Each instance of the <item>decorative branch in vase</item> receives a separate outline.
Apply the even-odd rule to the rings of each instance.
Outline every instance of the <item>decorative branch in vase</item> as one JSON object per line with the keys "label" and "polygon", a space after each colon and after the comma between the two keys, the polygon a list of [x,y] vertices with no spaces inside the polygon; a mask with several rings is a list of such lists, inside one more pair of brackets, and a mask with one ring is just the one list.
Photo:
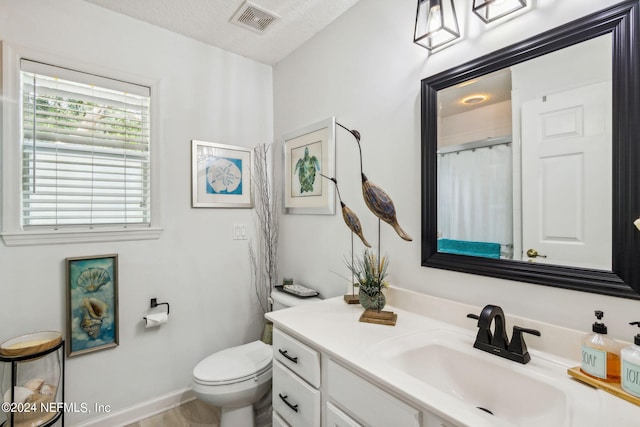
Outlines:
{"label": "decorative branch in vase", "polygon": [[[278,256],[277,252],[279,229],[277,210],[278,206],[278,194],[273,185],[270,172],[270,160],[272,144],[260,144],[253,149],[254,157],[252,180],[254,199],[254,207],[256,231],[255,240],[249,241],[249,251],[254,287],[262,315],[272,310],[270,296],[276,284],[278,271],[277,273]],[[270,325],[266,323],[263,335],[263,342],[271,343]]]}

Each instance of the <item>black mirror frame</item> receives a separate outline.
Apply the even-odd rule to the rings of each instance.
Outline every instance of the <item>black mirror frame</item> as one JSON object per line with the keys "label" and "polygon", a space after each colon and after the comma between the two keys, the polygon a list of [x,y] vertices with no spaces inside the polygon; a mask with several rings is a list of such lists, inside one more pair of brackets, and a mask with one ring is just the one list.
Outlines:
{"label": "black mirror frame", "polygon": [[[621,3],[579,19],[425,79],[421,81],[422,207],[421,260],[423,266],[588,292],[640,300],[640,233],[632,223],[640,214],[640,147],[640,3],[636,0]],[[612,271],[550,265],[440,253],[437,249],[437,91],[485,74],[609,33],[612,34],[613,51],[612,64],[613,192]]]}

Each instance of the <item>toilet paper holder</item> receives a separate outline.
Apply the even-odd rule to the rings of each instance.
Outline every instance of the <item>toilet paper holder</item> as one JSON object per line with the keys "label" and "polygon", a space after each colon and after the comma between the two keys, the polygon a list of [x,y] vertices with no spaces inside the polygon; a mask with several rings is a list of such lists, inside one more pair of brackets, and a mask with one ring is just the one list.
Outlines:
{"label": "toilet paper holder", "polygon": [[[160,303],[157,302],[157,298],[152,298],[150,301],[150,306],[151,308],[155,308],[158,306],[163,305],[167,305],[167,315],[168,315],[170,311],[170,307],[169,303],[166,302]],[[148,319],[145,317],[142,318],[146,321]]]}

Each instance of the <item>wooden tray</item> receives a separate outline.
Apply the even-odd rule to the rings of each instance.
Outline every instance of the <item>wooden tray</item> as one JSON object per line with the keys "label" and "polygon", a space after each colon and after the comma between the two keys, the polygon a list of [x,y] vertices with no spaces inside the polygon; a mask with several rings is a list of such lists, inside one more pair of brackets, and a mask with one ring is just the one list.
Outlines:
{"label": "wooden tray", "polygon": [[45,331],[24,335],[10,339],[0,344],[0,355],[7,357],[14,357],[25,356],[38,353],[52,348],[59,344],[62,339],[61,333],[54,331]]}
{"label": "wooden tray", "polygon": [[609,383],[590,376],[582,372],[579,366],[567,370],[568,374],[580,381],[607,392],[625,400],[640,406],[640,398],[633,396],[622,389],[619,383]]}
{"label": "wooden tray", "polygon": [[371,310],[367,309],[369,310],[365,310],[359,319],[360,322],[379,324],[394,326],[396,325],[397,318],[397,314],[389,311],[383,311]]}

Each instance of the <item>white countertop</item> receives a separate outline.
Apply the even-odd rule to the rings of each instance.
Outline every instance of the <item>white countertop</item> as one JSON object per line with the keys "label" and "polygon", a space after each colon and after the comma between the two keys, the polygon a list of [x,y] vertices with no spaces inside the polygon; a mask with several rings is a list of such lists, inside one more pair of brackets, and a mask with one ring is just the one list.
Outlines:
{"label": "white countertop", "polygon": [[[276,327],[309,344],[349,369],[389,392],[414,405],[435,413],[460,425],[495,427],[497,419],[464,405],[447,395],[441,395],[417,380],[397,373],[393,368],[371,355],[385,348],[385,341],[395,340],[393,345],[398,345],[398,337],[417,337],[430,331],[450,330],[468,340],[470,348],[475,340],[475,321],[468,319],[460,321],[464,324],[470,323],[470,328],[465,328],[388,305],[384,309],[398,313],[396,326],[391,326],[359,322],[363,310],[360,305],[347,305],[340,296],[317,303],[303,305],[265,314],[266,318],[272,321]],[[508,369],[516,371],[525,369],[528,374],[544,368],[547,374],[549,370],[549,361],[556,365],[553,373],[570,392],[570,410],[568,426],[632,426],[640,416],[640,407],[578,382],[566,374],[566,369],[578,365],[579,362],[536,350],[529,345],[532,361],[526,366],[477,350],[478,357],[496,359]],[[588,405],[580,404],[579,400],[588,395]],[[477,314],[479,310],[471,310]]]}

